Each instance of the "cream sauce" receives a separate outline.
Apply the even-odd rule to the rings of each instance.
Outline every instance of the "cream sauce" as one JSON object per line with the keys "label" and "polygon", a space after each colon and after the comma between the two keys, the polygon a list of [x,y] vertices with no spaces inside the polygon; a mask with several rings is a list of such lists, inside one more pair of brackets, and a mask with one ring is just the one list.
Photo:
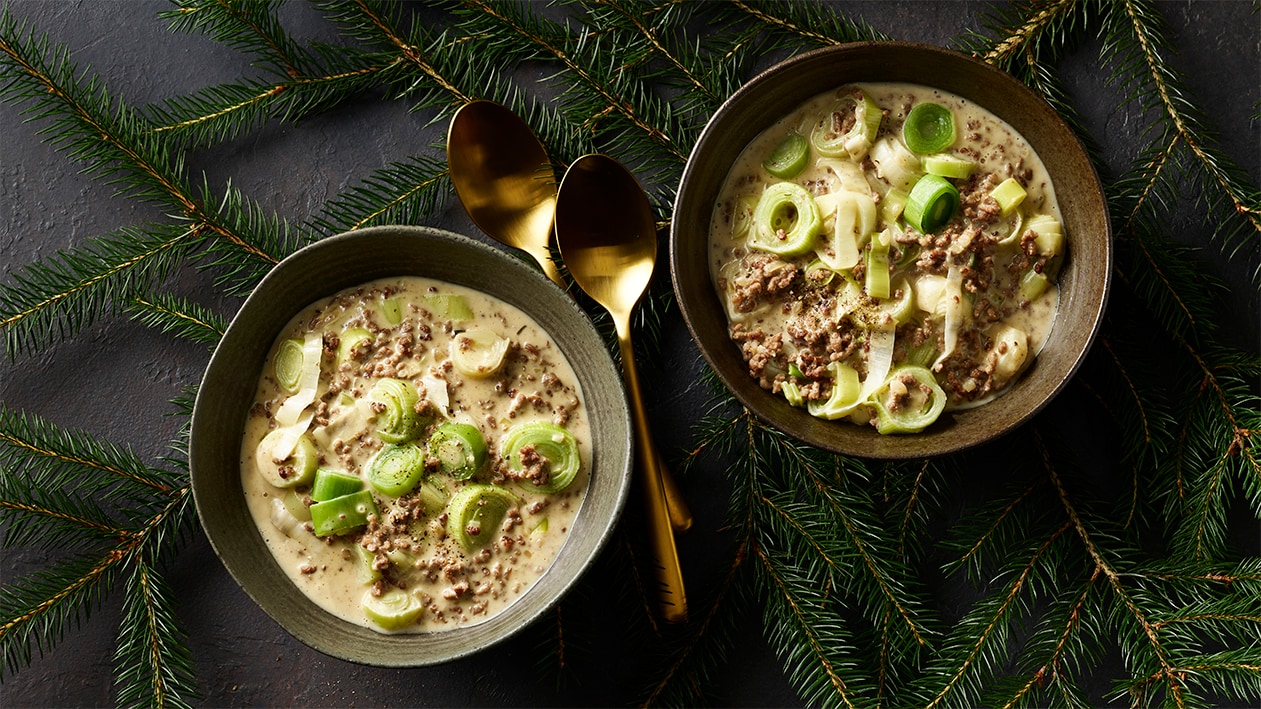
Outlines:
{"label": "cream sauce", "polygon": [[[492,617],[529,590],[556,557],[583,503],[591,457],[589,425],[576,374],[548,335],[524,312],[482,293],[444,282],[412,277],[374,281],[311,305],[292,319],[274,345],[242,438],[241,473],[248,509],[275,558],[295,584],[320,607],[348,621],[385,632],[366,618],[361,606],[365,594],[402,586],[423,605],[425,611],[404,632],[443,630],[477,623]],[[466,483],[439,472],[426,477],[449,497],[468,483],[491,483],[509,489],[521,502],[510,510],[498,538],[480,550],[467,551],[445,530],[446,511],[419,512],[415,496],[390,497],[373,491],[383,528],[393,518],[400,533],[365,534],[359,529],[343,536],[317,537],[302,512],[310,502],[308,486],[286,489],[274,487],[259,473],[255,452],[261,439],[277,426],[275,414],[289,395],[278,386],[272,367],[279,344],[290,338],[301,340],[311,331],[325,338],[317,395],[308,412],[315,413],[306,434],[316,445],[321,465],[365,478],[365,464],[382,445],[367,397],[375,381],[386,376],[408,382],[448,420],[475,425],[487,441],[491,462]],[[529,480],[506,480],[497,445],[509,426],[530,421],[561,423],[578,441],[583,466],[572,484],[557,494],[533,492]],[[451,364],[451,341],[471,327],[485,328],[512,342],[502,369],[487,377],[462,376]],[[371,333],[370,340],[337,363],[339,340],[358,327]],[[448,295],[464,301],[473,313],[469,320],[443,317]],[[374,581],[357,545],[382,568],[383,578]]]}

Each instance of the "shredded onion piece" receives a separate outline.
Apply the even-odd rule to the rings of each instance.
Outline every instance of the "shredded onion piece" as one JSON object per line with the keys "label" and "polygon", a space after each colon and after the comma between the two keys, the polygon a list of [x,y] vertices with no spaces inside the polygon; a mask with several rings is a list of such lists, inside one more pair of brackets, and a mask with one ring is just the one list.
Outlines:
{"label": "shredded onion piece", "polygon": [[278,461],[286,460],[293,452],[301,436],[306,432],[315,416],[315,411],[313,409],[302,412],[296,422],[280,429],[283,433],[278,437],[272,453],[273,458]]}
{"label": "shredded onion piece", "polygon": [[446,381],[431,375],[425,375],[420,379],[425,388],[427,399],[445,413],[450,413],[450,401]]}
{"label": "shredded onion piece", "polygon": [[945,314],[943,350],[934,363],[933,368],[936,372],[942,363],[954,350],[957,344],[959,330],[963,319],[962,288],[962,270],[958,265],[952,264],[948,269],[945,286],[942,296],[945,302]]}

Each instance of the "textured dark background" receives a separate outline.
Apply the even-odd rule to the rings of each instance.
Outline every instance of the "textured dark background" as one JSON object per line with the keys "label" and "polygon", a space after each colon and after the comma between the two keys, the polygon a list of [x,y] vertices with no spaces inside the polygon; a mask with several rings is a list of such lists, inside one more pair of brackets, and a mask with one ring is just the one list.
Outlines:
{"label": "textured dark background", "polygon": [[[363,667],[322,656],[286,635],[235,586],[198,530],[168,570],[208,705],[599,705],[628,703],[637,695],[636,673],[649,658],[624,652],[617,636],[589,650],[606,655],[605,671],[558,687],[535,669],[539,651],[525,635],[475,657],[433,669],[391,670]],[[148,461],[160,458],[179,425],[167,401],[199,380],[209,352],[120,319],[109,319],[40,354],[0,362],[0,402],[131,447]],[[407,113],[407,105],[367,98],[295,125],[273,126],[190,157],[193,175],[203,171],[212,187],[231,183],[269,209],[298,222],[371,171],[408,154],[438,154],[446,123],[428,125],[432,115]],[[167,4],[145,0],[9,0],[10,11],[71,50],[74,59],[132,105],[142,105],[253,73],[241,55],[200,36],[172,35],[155,13]],[[98,234],[163,216],[157,210],[113,196],[110,188],[78,174],[79,167],[41,142],[40,123],[25,123],[16,107],[0,104],[0,280],[8,281],[17,269]],[[1261,164],[1256,114],[1261,86],[1261,21],[1249,2],[1159,2],[1180,53],[1173,59],[1220,130],[1223,146],[1258,182]],[[61,643],[0,685],[0,706],[112,704],[112,658],[120,601],[115,593]],[[652,416],[663,448],[674,461],[689,444],[689,424],[704,405],[704,391],[696,384],[701,366],[685,329],[677,318],[667,325],[665,356],[648,364]],[[836,2],[838,10],[898,39],[945,45],[967,28],[980,29],[977,18],[985,2]],[[778,706],[799,703],[762,639],[758,618],[751,618],[731,650],[729,666],[716,677],[715,705]],[[1118,110],[1096,67],[1097,44],[1089,42],[1066,62],[1070,89],[1090,131],[1117,167],[1134,152],[1136,117]],[[723,562],[727,541],[719,531],[727,494],[720,471],[701,470],[684,483],[697,515],[697,529],[680,542],[690,585],[698,592]],[[1245,264],[1208,253],[1204,254],[1234,291],[1222,316],[1233,344],[1256,351],[1261,317]],[[305,4],[290,3],[283,11],[299,38],[334,39],[329,26]],[[206,278],[184,272],[170,288],[227,315],[235,311],[236,301],[211,301]],[[21,548],[0,551],[0,580],[30,573],[46,560]],[[481,238],[454,199],[430,223]],[[1205,244],[1207,228],[1189,208],[1172,230],[1189,244]],[[949,617],[970,597],[966,590],[943,587],[940,603]],[[1237,542],[1253,551],[1261,541],[1246,535]],[[962,490],[952,504],[964,508],[970,496]]]}

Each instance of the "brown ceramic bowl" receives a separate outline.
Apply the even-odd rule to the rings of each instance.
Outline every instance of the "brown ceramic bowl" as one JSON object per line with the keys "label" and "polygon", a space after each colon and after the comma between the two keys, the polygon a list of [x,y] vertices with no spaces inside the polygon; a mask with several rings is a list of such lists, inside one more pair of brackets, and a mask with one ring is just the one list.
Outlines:
{"label": "brown ceramic bowl", "polygon": [[[245,592],[284,629],[313,648],[339,658],[380,666],[420,666],[443,662],[481,650],[512,635],[555,604],[594,559],[612,531],[629,491],[631,436],[630,417],[620,374],[589,318],[563,292],[532,267],[502,251],[461,236],[429,227],[374,227],[325,239],[290,256],[271,271],[244,303],[212,357],[199,390],[192,419],[190,454],[193,493],[203,527],[218,557]],[[244,425],[270,346],[293,315],[319,299],[370,280],[399,275],[424,276],[477,289],[518,307],[537,321],[567,357],[578,376],[591,422],[593,459],[587,495],[566,543],[544,576],[519,599],[486,622],[457,629],[413,634],[381,634],[339,619],[316,606],[288,578],[272,556],[246,507],[240,474],[240,448]]]}
{"label": "brown ceramic bowl", "polygon": [[[930,456],[961,450],[999,436],[1031,418],[1067,383],[1081,362],[1095,336],[1103,313],[1111,275],[1111,229],[1102,189],[1094,169],[1075,134],[1047,103],[1011,76],[969,56],[931,46],[897,42],[853,43],[802,54],[779,63],[745,84],[722,105],[708,123],[689,157],[675,201],[670,239],[670,257],[675,290],[682,313],[701,352],[734,396],[760,419],[805,442],[835,452],[873,458],[891,459]],[[763,389],[749,375],[738,348],[729,338],[725,313],[710,277],[707,242],[712,212],[721,186],[738,155],[758,134],[806,100],[849,82],[911,82],[943,89],[969,99],[1002,118],[1024,136],[1044,162],[1052,178],[1065,224],[1067,252],[1059,278],[1061,293],[1057,321],[1041,353],[1009,391],[983,406],[945,414],[922,433],[880,436],[874,428],[818,419]]]}

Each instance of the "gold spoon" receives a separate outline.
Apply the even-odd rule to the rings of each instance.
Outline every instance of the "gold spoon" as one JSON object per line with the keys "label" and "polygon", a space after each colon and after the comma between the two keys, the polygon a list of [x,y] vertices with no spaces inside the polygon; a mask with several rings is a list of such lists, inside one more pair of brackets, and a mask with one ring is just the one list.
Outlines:
{"label": "gold spoon", "polygon": [[[474,223],[488,235],[506,245],[525,251],[537,261],[549,279],[567,290],[548,249],[555,211],[557,188],[554,171],[545,149],[530,127],[513,112],[498,103],[477,99],[461,107],[452,118],[447,139],[448,168],[458,196]],[[678,533],[689,530],[694,521],[677,483],[654,448],[664,481],[672,526]]]}
{"label": "gold spoon", "polygon": [[457,195],[474,223],[486,233],[504,244],[525,251],[539,263],[547,277],[562,288],[566,287],[548,250],[557,191],[553,169],[543,146],[528,125],[508,109],[494,102],[478,100],[466,104],[457,111],[450,124],[447,142],[448,167]]}
{"label": "gold spoon", "polygon": [[687,609],[683,581],[663,485],[663,478],[653,444],[634,359],[630,329],[630,316],[649,284],[657,255],[656,225],[646,196],[634,177],[620,163],[604,155],[592,154],[580,158],[567,169],[559,190],[555,220],[557,241],[563,258],[574,281],[609,312],[616,326],[625,379],[633,415],[640,463],[640,483],[648,518],[649,532],[662,590],[662,617],[668,622],[686,621]]}

